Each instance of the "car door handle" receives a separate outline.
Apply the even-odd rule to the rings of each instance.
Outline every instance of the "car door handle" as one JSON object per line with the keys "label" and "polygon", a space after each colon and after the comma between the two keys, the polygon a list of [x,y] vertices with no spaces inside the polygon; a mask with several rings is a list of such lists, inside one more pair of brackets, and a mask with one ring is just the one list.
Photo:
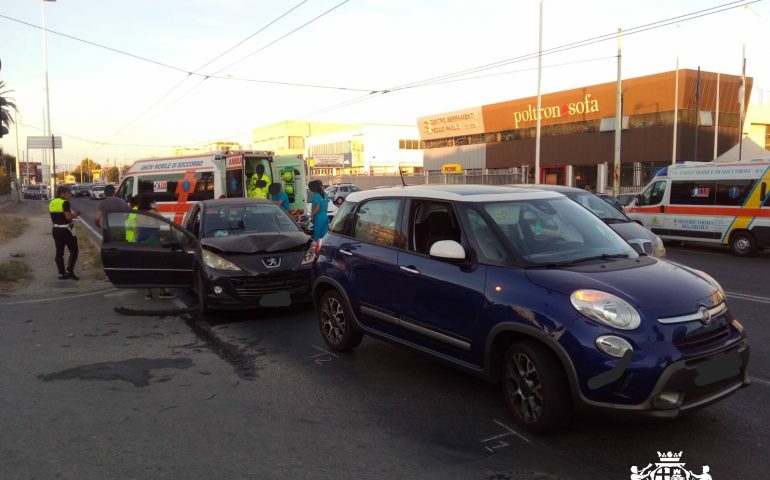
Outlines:
{"label": "car door handle", "polygon": [[348,256],[352,256],[354,255],[353,252],[350,251],[345,249],[340,249],[339,252],[344,255]]}
{"label": "car door handle", "polygon": [[411,266],[400,266],[401,270],[413,275],[418,275],[421,273],[414,266],[410,265]]}

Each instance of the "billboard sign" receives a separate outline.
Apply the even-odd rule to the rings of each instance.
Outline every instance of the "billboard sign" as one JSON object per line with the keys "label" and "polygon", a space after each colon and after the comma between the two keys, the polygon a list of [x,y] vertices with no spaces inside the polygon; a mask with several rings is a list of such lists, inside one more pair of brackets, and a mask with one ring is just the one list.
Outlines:
{"label": "billboard sign", "polygon": [[[27,136],[27,149],[50,149],[52,142],[52,136]],[[62,149],[62,138],[59,136],[53,136],[53,140],[54,148],[58,149]]]}

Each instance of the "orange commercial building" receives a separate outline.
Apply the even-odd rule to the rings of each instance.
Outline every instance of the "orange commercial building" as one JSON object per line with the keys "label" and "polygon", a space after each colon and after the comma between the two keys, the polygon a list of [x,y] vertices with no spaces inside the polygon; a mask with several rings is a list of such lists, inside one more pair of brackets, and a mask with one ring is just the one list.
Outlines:
{"label": "orange commercial building", "polygon": [[[641,189],[658,168],[672,163],[675,122],[676,126],[676,161],[707,161],[714,158],[714,138],[717,131],[716,156],[737,144],[739,136],[741,76],[684,69],[679,71],[678,92],[675,71],[622,80],[621,186],[626,190]],[[417,118],[424,151],[424,171],[440,172],[444,164],[460,164],[466,174],[499,174],[528,172],[531,182],[534,178],[537,97],[530,97]],[[612,186],[611,170],[614,159],[614,140],[617,82],[601,84],[541,95],[541,134],[540,177],[542,182],[602,190]],[[748,77],[744,106],[748,104],[752,82]]]}

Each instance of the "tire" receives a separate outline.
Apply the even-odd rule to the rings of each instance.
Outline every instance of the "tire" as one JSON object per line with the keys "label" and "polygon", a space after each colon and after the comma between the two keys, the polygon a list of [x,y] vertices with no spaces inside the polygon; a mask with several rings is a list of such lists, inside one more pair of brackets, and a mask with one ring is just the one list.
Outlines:
{"label": "tire", "polygon": [[204,282],[203,278],[203,274],[199,271],[196,277],[196,292],[198,299],[198,304],[201,315],[205,315],[211,312],[211,308],[208,300],[205,294]]}
{"label": "tire", "polygon": [[752,256],[755,252],[757,247],[754,237],[750,232],[743,231],[741,232],[737,232],[731,235],[729,246],[732,253],[737,256],[744,257]]}
{"label": "tire", "polygon": [[502,369],[502,384],[504,400],[516,423],[525,430],[534,433],[544,433],[557,430],[566,426],[572,417],[573,407],[570,391],[564,369],[554,354],[544,346],[533,342],[518,342],[512,344],[505,353]]}
{"label": "tire", "polygon": [[356,329],[350,307],[344,297],[336,290],[330,290],[323,294],[320,301],[319,316],[319,325],[321,334],[326,344],[334,351],[348,351],[356,347],[361,343],[363,336],[361,332]]}
{"label": "tire", "polygon": [[333,203],[338,206],[342,204],[344,201],[345,200],[341,197],[337,197],[334,201]]}

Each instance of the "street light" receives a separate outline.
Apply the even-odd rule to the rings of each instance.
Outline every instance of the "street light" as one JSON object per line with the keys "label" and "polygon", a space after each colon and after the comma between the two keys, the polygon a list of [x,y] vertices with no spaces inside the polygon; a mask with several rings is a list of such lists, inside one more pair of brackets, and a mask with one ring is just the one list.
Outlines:
{"label": "street light", "polygon": [[52,152],[51,177],[50,181],[52,195],[55,194],[56,169],[55,162],[55,150],[54,137],[51,128],[50,106],[49,91],[48,68],[47,39],[47,33],[45,11],[45,2],[54,2],[57,0],[42,0],[41,4],[44,42],[44,62],[45,80],[46,102],[47,128],[47,132],[51,137],[51,154]]}

